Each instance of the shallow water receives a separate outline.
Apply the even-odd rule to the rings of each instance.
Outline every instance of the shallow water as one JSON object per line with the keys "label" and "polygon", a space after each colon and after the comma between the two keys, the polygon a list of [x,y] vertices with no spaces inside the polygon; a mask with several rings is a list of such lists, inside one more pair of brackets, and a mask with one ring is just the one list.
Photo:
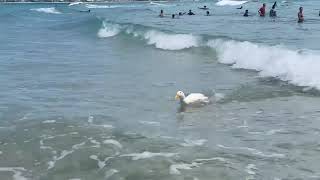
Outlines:
{"label": "shallow water", "polygon": [[[261,5],[255,1],[246,3],[243,10],[237,10],[235,6],[217,6],[216,2],[118,3],[71,6],[64,4],[0,4],[0,179],[37,179],[41,180],[68,179],[160,180],[164,179],[189,180],[238,179],[319,179],[320,124],[319,97],[320,80],[319,71],[319,19],[316,7],[319,1],[289,1],[285,3],[278,2],[277,12],[279,17],[275,19],[257,17],[256,10]],[[215,92],[210,105],[200,108],[187,108],[185,112],[178,112],[179,104],[173,100],[177,90],[188,92]],[[302,24],[296,24],[296,11],[300,5],[304,5],[306,22]],[[198,15],[171,19],[170,14],[191,9]],[[206,17],[203,11],[194,7],[209,6],[212,16]],[[253,16],[246,18],[241,14],[247,7]],[[165,9],[166,18],[158,18],[159,9]],[[91,13],[80,12],[90,7]]]}

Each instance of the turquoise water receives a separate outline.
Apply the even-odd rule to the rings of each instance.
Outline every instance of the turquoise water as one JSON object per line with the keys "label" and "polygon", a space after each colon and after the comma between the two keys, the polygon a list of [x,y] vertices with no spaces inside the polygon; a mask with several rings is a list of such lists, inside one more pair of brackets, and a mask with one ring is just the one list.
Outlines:
{"label": "turquoise water", "polygon": [[[155,180],[270,179],[319,179],[320,123],[319,119],[320,59],[319,49],[320,31],[319,2],[315,0],[296,1],[278,2],[277,12],[278,17],[274,19],[257,17],[257,11],[262,2],[250,2],[243,4],[244,9],[238,11],[237,6],[219,6],[216,1],[180,2],[161,2],[157,3],[143,2],[78,5],[58,4],[0,4],[0,179],[81,180],[102,179],[121,180]],[[212,103],[202,108],[187,108],[184,113],[179,111],[179,104],[173,98],[177,91],[212,93]],[[297,24],[297,11],[300,6],[304,6],[306,22]],[[196,12],[195,16],[183,16],[171,20],[171,14],[190,10]],[[211,16],[205,16],[205,11],[196,8],[205,5],[210,8]],[[249,10],[250,17],[242,17],[245,8]],[[166,13],[164,18],[157,17],[161,9]],[[267,0],[267,10],[274,2]],[[80,12],[91,8],[91,13]],[[223,1],[230,4],[235,2]]]}

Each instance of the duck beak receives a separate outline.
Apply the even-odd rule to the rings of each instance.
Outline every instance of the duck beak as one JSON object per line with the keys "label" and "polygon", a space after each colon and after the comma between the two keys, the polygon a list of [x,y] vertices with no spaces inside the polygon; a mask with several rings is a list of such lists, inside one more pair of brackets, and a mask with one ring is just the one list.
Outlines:
{"label": "duck beak", "polygon": [[175,97],[176,100],[179,100],[180,98],[177,94]]}

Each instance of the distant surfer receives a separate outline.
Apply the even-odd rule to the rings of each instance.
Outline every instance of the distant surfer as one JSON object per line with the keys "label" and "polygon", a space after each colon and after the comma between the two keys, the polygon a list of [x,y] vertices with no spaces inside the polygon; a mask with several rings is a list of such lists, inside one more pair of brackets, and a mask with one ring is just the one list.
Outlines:
{"label": "distant surfer", "polygon": [[193,10],[189,10],[188,15],[196,15],[191,11]]}
{"label": "distant surfer", "polygon": [[299,9],[298,16],[298,23],[300,23],[304,22],[303,8],[304,7],[300,7]]}
{"label": "distant surfer", "polygon": [[210,16],[210,12],[208,11],[206,11],[206,16]]}
{"label": "distant surfer", "polygon": [[181,16],[185,15],[187,13],[185,12],[181,13],[183,12],[179,12],[178,15]]}
{"label": "distant surfer", "polygon": [[266,5],[264,2],[263,5],[259,10],[260,11],[258,11],[260,16],[263,17],[265,16],[266,9]]}
{"label": "distant surfer", "polygon": [[164,17],[164,14],[163,10],[161,10],[159,16],[160,17]]}
{"label": "distant surfer", "polygon": [[236,9],[243,9],[243,6],[239,7]]}
{"label": "distant surfer", "polygon": [[210,9],[206,7],[208,6],[203,6],[205,7],[199,7],[199,9],[206,10]]}
{"label": "distant surfer", "polygon": [[245,10],[245,13],[243,15],[244,17],[248,17],[249,16],[248,11],[249,10]]}
{"label": "distant surfer", "polygon": [[175,14],[172,14],[172,19],[176,18],[175,17]]}

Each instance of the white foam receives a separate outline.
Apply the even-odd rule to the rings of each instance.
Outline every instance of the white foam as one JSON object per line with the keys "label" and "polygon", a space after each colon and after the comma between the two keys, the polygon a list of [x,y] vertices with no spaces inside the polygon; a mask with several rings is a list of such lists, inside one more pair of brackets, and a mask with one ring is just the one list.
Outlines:
{"label": "white foam", "polygon": [[194,162],[190,164],[182,163],[176,164],[172,164],[170,167],[170,174],[180,175],[182,173],[178,170],[190,170],[195,167],[199,167],[200,163],[198,163]]}
{"label": "white foam", "polygon": [[56,120],[44,120],[46,121],[43,121],[41,122],[45,124],[50,123],[56,123]]}
{"label": "white foam", "polygon": [[53,148],[49,146],[45,146],[43,140],[40,140],[39,144],[40,142],[40,149],[53,149]]}
{"label": "white foam", "polygon": [[85,142],[81,142],[81,143],[73,145],[72,148],[72,149],[76,150],[79,149],[87,143]]}
{"label": "white foam", "polygon": [[48,164],[48,170],[53,168],[54,167],[56,162],[64,158],[68,155],[73,153],[75,151],[71,150],[72,151],[63,150],[60,155],[61,156],[56,157],[58,156],[54,156],[52,161],[49,161]]}
{"label": "white foam", "polygon": [[99,30],[97,35],[99,36],[97,37],[103,38],[112,37],[120,33],[121,29],[121,26],[117,24],[112,24],[104,22],[103,21],[102,26]]}
{"label": "white foam", "polygon": [[162,157],[171,157],[177,155],[177,153],[154,153],[146,151],[142,153],[138,153],[126,154],[121,155],[121,157],[132,157],[132,161],[133,160],[145,159],[159,156]]}
{"label": "white foam", "polygon": [[254,171],[258,170],[254,164],[248,164],[246,168],[246,172],[251,175],[255,175],[257,173]]}
{"label": "white foam", "polygon": [[119,171],[115,169],[111,169],[105,172],[105,178],[108,179],[115,174],[119,172]]}
{"label": "white foam", "polygon": [[89,158],[94,160],[98,161],[98,165],[99,169],[101,169],[105,167],[107,161],[113,157],[108,157],[106,158],[102,161],[99,159],[97,155],[90,155]]}
{"label": "white foam", "polygon": [[168,34],[163,32],[152,30],[150,30],[144,34],[144,38],[148,41],[148,44],[153,45],[157,48],[167,50],[180,50],[189,48],[194,47],[198,47],[201,39],[199,37],[189,34]]}
{"label": "white foam", "polygon": [[13,180],[29,180],[26,177],[22,176],[22,172],[26,171],[26,169],[22,167],[0,167],[0,171],[7,172],[13,172],[13,177],[12,175]]}
{"label": "white foam", "polygon": [[88,123],[92,124],[93,122],[94,117],[93,116],[89,116],[88,119]]}
{"label": "white foam", "polygon": [[227,162],[225,158],[219,157],[215,157],[211,158],[197,159],[193,160],[196,162],[201,162],[212,161],[216,161]]}
{"label": "white foam", "polygon": [[201,146],[208,141],[205,139],[192,140],[190,139],[186,139],[184,140],[185,142],[180,145],[187,147],[197,146]]}
{"label": "white foam", "polygon": [[150,5],[161,6],[172,6],[174,5],[165,4],[154,2],[150,2]]}
{"label": "white foam", "polygon": [[101,144],[101,143],[94,139],[90,138],[89,138],[91,143],[95,145],[91,147],[93,147],[100,148]]}
{"label": "white foam", "polygon": [[148,125],[152,125],[159,126],[160,124],[160,122],[148,121],[139,121],[139,123]]}
{"label": "white foam", "polygon": [[86,4],[86,7],[90,9],[106,9],[121,8],[133,8],[138,6],[136,5],[102,5],[90,4]]}
{"label": "white foam", "polygon": [[227,41],[219,40],[210,40],[207,45],[217,50],[219,63],[231,64],[233,68],[249,69],[258,71],[260,76],[265,77],[274,77],[284,81],[287,81],[295,85],[315,87],[315,88],[320,89],[320,54],[315,51],[301,53],[301,51],[295,51],[279,46],[267,46],[255,44],[248,42]]}
{"label": "white foam", "polygon": [[104,144],[111,144],[115,146],[120,149],[122,149],[123,146],[117,141],[113,139],[106,139],[108,140],[104,140],[103,143]]}
{"label": "white foam", "polygon": [[255,155],[263,157],[274,158],[284,158],[285,156],[284,154],[280,154],[276,153],[266,154],[256,149],[247,147],[230,147],[218,144],[217,146],[221,148],[227,149],[231,149],[246,150]]}
{"label": "white foam", "polygon": [[71,3],[67,6],[73,6],[83,4],[83,2],[74,2],[72,3]]}
{"label": "white foam", "polygon": [[232,6],[236,6],[241,5],[248,2],[248,1],[231,0],[221,0],[217,2],[216,5],[221,6],[225,6],[227,5]]}
{"label": "white foam", "polygon": [[54,8],[56,7],[51,7],[49,8],[41,8],[31,9],[32,11],[43,12],[41,13],[56,14],[61,14],[61,12],[59,12],[59,11]]}
{"label": "white foam", "polygon": [[72,179],[68,179],[71,180],[82,180],[79,178],[70,178]]}

